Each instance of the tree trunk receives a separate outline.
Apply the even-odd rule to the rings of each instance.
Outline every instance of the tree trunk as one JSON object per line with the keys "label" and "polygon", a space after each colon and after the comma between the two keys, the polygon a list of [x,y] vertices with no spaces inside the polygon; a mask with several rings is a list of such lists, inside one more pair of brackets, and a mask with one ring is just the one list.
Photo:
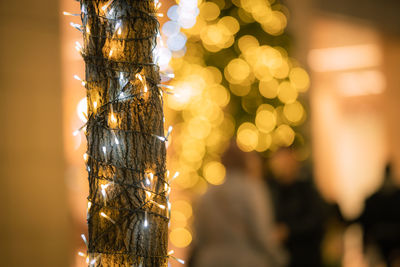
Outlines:
{"label": "tree trunk", "polygon": [[88,214],[88,260],[90,266],[167,266],[167,248],[168,213],[167,208],[169,187],[165,179],[166,147],[163,139],[164,133],[162,99],[158,86],[160,81],[158,67],[154,62],[153,56],[159,24],[155,16],[154,0],[113,0],[109,1],[81,0],[82,18],[82,29],[84,40],[82,52],[86,65],[86,78],[82,83],[87,88],[88,111],[88,121],[86,127],[87,144],[88,148],[86,157],[89,181]]}

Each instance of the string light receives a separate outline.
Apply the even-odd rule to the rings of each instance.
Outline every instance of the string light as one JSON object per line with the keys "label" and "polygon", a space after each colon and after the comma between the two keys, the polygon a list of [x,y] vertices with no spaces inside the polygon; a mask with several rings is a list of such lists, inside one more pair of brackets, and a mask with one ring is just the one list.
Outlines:
{"label": "string light", "polygon": [[[166,217],[164,213],[160,211],[156,212],[151,211],[151,217],[148,219],[148,213],[154,203],[158,208],[165,210],[168,203],[166,192],[162,191],[162,187],[158,189],[159,181],[164,181],[161,173],[165,173],[164,166],[158,166],[150,172],[147,170],[136,170],[128,166],[116,165],[113,150],[118,149],[124,154],[124,146],[114,146],[106,140],[114,140],[116,145],[121,145],[119,138],[125,138],[127,134],[140,137],[148,138],[148,136],[154,136],[161,140],[165,140],[170,134],[170,129],[165,137],[133,130],[119,128],[117,116],[120,120],[121,125],[124,125],[125,114],[114,113],[113,109],[120,101],[130,105],[136,98],[140,98],[144,93],[148,93],[149,89],[156,90],[156,84],[149,79],[149,84],[144,73],[149,74],[153,79],[153,70],[158,76],[158,72],[156,64],[143,63],[139,68],[140,74],[133,68],[127,72],[122,61],[115,71],[117,75],[119,70],[119,77],[115,76],[117,84],[116,88],[121,91],[110,94],[109,102],[104,101],[104,98],[99,99],[99,95],[103,98],[103,94],[98,93],[96,101],[92,100],[97,86],[104,86],[98,81],[88,79],[94,77],[90,74],[86,74],[88,81],[83,81],[79,76],[75,75],[74,78],[80,81],[86,88],[88,93],[89,113],[84,128],[89,130],[87,136],[93,133],[93,127],[102,127],[105,133],[108,131],[114,134],[113,139],[105,138],[106,142],[100,149],[96,145],[95,148],[104,154],[104,157],[96,158],[97,152],[93,153],[92,148],[88,146],[88,152],[83,155],[89,175],[89,183],[92,184],[96,181],[95,186],[100,187],[100,192],[103,197],[104,205],[97,203],[97,199],[95,195],[91,193],[89,197],[87,212],[88,220],[91,212],[99,212],[100,216],[115,224],[122,224],[122,218],[116,217],[113,219],[106,214],[110,208],[120,209],[109,202],[107,206],[107,210],[99,211],[96,207],[105,207],[106,203],[107,193],[111,194],[109,190],[114,190],[114,185],[126,188],[139,188],[145,191],[146,201],[143,206],[137,207],[131,212],[144,212],[143,228],[147,228],[154,215],[169,222],[169,217]],[[129,16],[125,17],[121,20],[112,14],[117,12],[117,5],[111,7],[115,0],[110,0],[100,7],[100,13],[95,15],[111,24],[106,30],[109,34],[102,36],[95,36],[95,28],[93,28],[93,37],[100,37],[109,38],[110,42],[109,47],[108,58],[119,56],[120,48],[114,46],[110,37],[114,34],[121,36],[126,27],[131,27],[130,24],[123,24],[123,20],[131,20]],[[142,186],[138,183],[128,184],[120,180],[118,169],[144,174],[146,178],[145,182],[147,187]],[[72,23],[70,25],[81,31],[85,28],[85,34],[90,34],[91,20],[83,20],[89,15],[85,12],[92,10],[88,7],[82,1],[81,4],[82,18],[84,25]],[[86,38],[83,46],[78,42],[76,42],[76,49],[81,53],[86,53],[82,56],[88,65],[92,63],[91,46],[86,42],[93,42],[93,38]],[[135,85],[131,79],[134,75],[142,85],[142,92],[135,95],[132,92]],[[139,10],[147,20],[155,20],[154,16],[162,16],[162,13],[148,13],[145,11]],[[111,80],[110,73],[115,70],[108,66],[104,66],[107,70],[107,78]],[[86,258],[87,264],[95,252],[89,250],[88,254],[92,256]],[[135,40],[141,41],[153,37],[151,36],[145,38],[138,36]],[[161,5],[160,1],[155,1],[155,9],[159,9]],[[81,236],[87,246],[88,246],[86,238],[83,234]],[[90,265],[96,264],[96,259],[90,260]],[[107,177],[109,171],[113,170],[112,177]],[[161,260],[163,261],[167,259],[167,255],[162,255]],[[89,236],[89,243],[96,237]],[[105,54],[100,56],[107,59],[107,51]],[[113,216],[122,216],[118,213],[112,213]],[[115,85],[110,82],[108,86],[110,88]],[[83,127],[76,131],[76,136],[83,128]],[[132,217],[123,218],[124,222]],[[148,94],[144,100],[153,95]],[[174,76],[170,74],[166,74],[170,78]],[[101,10],[106,13],[101,15]],[[156,174],[157,180],[153,181]],[[125,77],[123,72],[128,73]],[[116,132],[119,132],[118,137],[116,136]],[[128,33],[130,28],[126,28]],[[93,167],[92,174],[90,168]],[[91,244],[91,248],[93,251],[93,245]],[[143,259],[138,260],[143,263]],[[117,194],[112,191],[114,196]],[[157,132],[162,131],[159,128]],[[90,101],[92,104],[90,109]],[[109,186],[113,184],[111,188]]]}
{"label": "string light", "polygon": [[114,224],[116,224],[116,222],[103,212],[100,212],[100,215],[108,220]]}
{"label": "string light", "polygon": [[81,33],[82,31],[82,25],[71,22],[70,21],[70,25],[74,28],[80,31]]}
{"label": "string light", "polygon": [[81,82],[82,86],[85,86],[86,85],[85,81],[84,81],[77,75],[72,76],[77,80]]}
{"label": "string light", "polygon": [[101,9],[104,11],[111,5],[114,0],[111,0],[107,2]]}
{"label": "string light", "polygon": [[86,246],[87,247],[88,247],[88,243],[86,238],[84,234],[81,234],[81,237],[84,242]]}
{"label": "string light", "polygon": [[148,225],[147,215],[147,211],[145,211],[145,216],[143,225],[146,229]]}

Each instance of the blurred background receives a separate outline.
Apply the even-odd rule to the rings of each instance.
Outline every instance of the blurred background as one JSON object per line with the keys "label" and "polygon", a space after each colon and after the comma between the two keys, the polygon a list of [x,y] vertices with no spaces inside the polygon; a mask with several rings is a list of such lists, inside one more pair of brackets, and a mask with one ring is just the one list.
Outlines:
{"label": "blurred background", "polygon": [[[223,154],[233,139],[239,150],[248,154],[256,153],[262,160],[259,169],[272,208],[270,214],[278,244],[286,253],[289,266],[399,266],[400,215],[398,185],[400,181],[400,126],[398,122],[400,91],[400,22],[398,18],[400,3],[394,0],[379,1],[369,0],[284,0],[160,0],[162,11],[158,60],[161,70],[175,75],[175,79],[164,81],[175,94],[165,96],[166,128],[172,124],[174,130],[168,144],[168,168],[176,178],[171,185],[172,216],[170,230],[170,246],[177,256],[196,266],[195,254],[200,250],[200,231],[196,227],[196,216],[215,188],[227,188],[231,170],[223,161]],[[80,235],[86,232],[86,218],[87,176],[82,156],[87,149],[84,133],[73,134],[85,121],[86,104],[84,87],[73,76],[84,77],[84,62],[75,48],[77,42],[82,42],[80,33],[69,22],[80,23],[79,17],[64,16],[62,12],[80,13],[79,2],[68,0],[22,1],[0,1],[1,60],[0,67],[1,130],[0,135],[1,162],[0,173],[0,246],[1,266],[85,266],[85,261],[76,252],[86,250]],[[317,255],[314,263],[302,263],[302,255]],[[254,212],[262,214],[267,213],[260,207]],[[171,266],[181,265],[171,260]],[[299,246],[310,250],[299,251]]]}

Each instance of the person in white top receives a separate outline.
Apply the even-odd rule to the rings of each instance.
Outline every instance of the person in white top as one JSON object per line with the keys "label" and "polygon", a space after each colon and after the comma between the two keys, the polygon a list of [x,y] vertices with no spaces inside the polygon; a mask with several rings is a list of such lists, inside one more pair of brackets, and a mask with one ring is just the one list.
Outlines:
{"label": "person in white top", "polygon": [[278,267],[285,266],[288,260],[286,254],[278,245],[274,231],[275,227],[272,207],[267,187],[262,180],[262,167],[261,160],[256,153],[245,153],[239,150],[233,143],[225,153],[222,160],[227,169],[226,180],[224,184],[210,188],[206,194],[201,198],[195,211],[194,218],[195,237],[193,242],[192,253],[189,263],[189,267]]}

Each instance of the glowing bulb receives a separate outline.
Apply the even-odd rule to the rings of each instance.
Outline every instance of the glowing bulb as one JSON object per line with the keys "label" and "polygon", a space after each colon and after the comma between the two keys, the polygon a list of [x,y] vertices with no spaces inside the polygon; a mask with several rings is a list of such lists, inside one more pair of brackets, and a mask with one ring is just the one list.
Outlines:
{"label": "glowing bulb", "polygon": [[91,208],[92,204],[89,200],[87,210],[89,210]]}
{"label": "glowing bulb", "polygon": [[147,93],[148,89],[147,84],[144,85],[144,91],[143,89],[144,93]]}
{"label": "glowing bulb", "polygon": [[144,227],[146,228],[148,226],[147,213],[147,211],[145,211]]}
{"label": "glowing bulb", "polygon": [[80,81],[82,81],[82,79],[77,75],[72,76],[77,80]]}
{"label": "glowing bulb", "polygon": [[101,9],[104,11],[106,10],[113,1],[114,0],[111,0],[107,2]]}
{"label": "glowing bulb", "polygon": [[162,5],[161,2],[160,2],[157,0],[154,2],[155,8],[157,11],[161,6]]}
{"label": "glowing bulb", "polygon": [[143,84],[143,79],[141,75],[141,74],[138,73],[134,76],[141,81]]}
{"label": "glowing bulb", "polygon": [[70,25],[74,28],[80,31],[82,31],[82,26],[79,24],[75,24],[77,23],[70,22]]}
{"label": "glowing bulb", "polygon": [[117,121],[117,120],[114,114],[112,112],[111,114],[111,121],[112,123],[116,123]]}
{"label": "glowing bulb", "polygon": [[84,234],[81,234],[81,237],[84,242],[86,246],[87,247],[88,247],[88,243],[86,238]]}
{"label": "glowing bulb", "polygon": [[179,172],[175,172],[174,176],[172,177],[171,181],[177,178],[178,177],[180,173]]}
{"label": "glowing bulb", "polygon": [[80,251],[79,250],[78,255],[82,257],[86,257],[86,254]]}
{"label": "glowing bulb", "polygon": [[86,153],[84,153],[83,156],[84,161],[87,162],[88,158],[88,154]]}
{"label": "glowing bulb", "polygon": [[156,13],[156,16],[160,17],[164,17],[164,14],[162,13]]}
{"label": "glowing bulb", "polygon": [[171,255],[174,254],[174,250],[170,250],[167,255]]}
{"label": "glowing bulb", "polygon": [[106,147],[104,145],[102,148],[103,153],[106,154]]}
{"label": "glowing bulb", "polygon": [[146,179],[146,184],[149,185],[151,184],[149,179],[147,177]]}
{"label": "glowing bulb", "polygon": [[116,30],[118,35],[121,35],[122,31],[121,26],[121,22],[118,22],[115,27],[115,31]]}
{"label": "glowing bulb", "polygon": [[86,33],[90,34],[90,30],[89,25],[86,25]]}
{"label": "glowing bulb", "polygon": [[103,212],[100,212],[100,215],[108,220],[114,224],[117,223],[113,220]]}
{"label": "glowing bulb", "polygon": [[97,108],[97,102],[95,101],[94,100],[93,105],[94,110],[98,109]]}
{"label": "glowing bulb", "polygon": [[106,197],[107,199],[106,190],[105,192],[106,188],[110,185],[109,184],[103,185],[105,184],[101,184],[101,192],[103,196],[104,201],[104,205],[106,205]]}
{"label": "glowing bulb", "polygon": [[113,53],[113,52],[112,48],[109,53],[109,57],[111,57]]}

